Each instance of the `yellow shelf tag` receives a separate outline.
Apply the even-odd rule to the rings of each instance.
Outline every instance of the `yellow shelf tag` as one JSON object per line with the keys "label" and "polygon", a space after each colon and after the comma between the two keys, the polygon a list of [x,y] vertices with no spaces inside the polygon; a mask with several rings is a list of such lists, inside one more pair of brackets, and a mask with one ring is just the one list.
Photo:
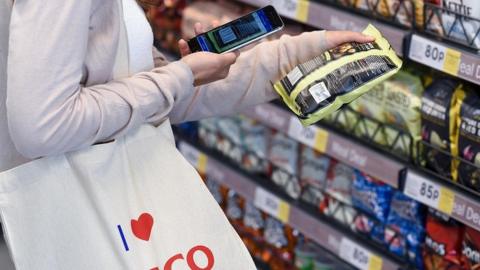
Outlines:
{"label": "yellow shelf tag", "polygon": [[458,73],[461,60],[461,52],[448,48],[446,48],[446,54],[443,67],[443,71],[452,75],[456,76]]}
{"label": "yellow shelf tag", "polygon": [[314,148],[318,151],[322,153],[325,153],[327,149],[329,134],[326,130],[320,129],[318,129],[316,133],[315,140],[315,146]]}
{"label": "yellow shelf tag", "polygon": [[308,21],[309,11],[309,1],[307,0],[298,0],[296,14],[296,19],[301,22],[305,22],[304,23]]}
{"label": "yellow shelf tag", "polygon": [[208,158],[205,154],[201,153],[200,153],[198,158],[197,169],[201,174],[205,174],[206,172],[208,160]]}
{"label": "yellow shelf tag", "polygon": [[381,270],[383,265],[383,262],[381,258],[375,255],[371,255],[369,259],[369,265],[368,270]]}
{"label": "yellow shelf tag", "polygon": [[438,209],[443,212],[450,215],[452,214],[455,202],[455,194],[450,190],[446,188],[442,187],[440,190],[440,197],[438,205]]}

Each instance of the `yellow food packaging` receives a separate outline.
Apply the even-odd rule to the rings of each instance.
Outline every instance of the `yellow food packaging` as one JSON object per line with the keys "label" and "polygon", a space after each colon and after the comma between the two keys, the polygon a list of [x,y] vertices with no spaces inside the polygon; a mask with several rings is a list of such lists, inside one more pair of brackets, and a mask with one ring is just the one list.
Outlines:
{"label": "yellow food packaging", "polygon": [[317,122],[323,118],[336,111],[344,105],[351,102],[367,92],[373,87],[393,75],[401,68],[402,62],[389,43],[373,25],[369,25],[362,33],[375,37],[375,41],[368,43],[347,43],[327,51],[311,60],[297,66],[285,77],[273,85],[276,91],[287,105],[299,118],[304,125],[310,125]]}

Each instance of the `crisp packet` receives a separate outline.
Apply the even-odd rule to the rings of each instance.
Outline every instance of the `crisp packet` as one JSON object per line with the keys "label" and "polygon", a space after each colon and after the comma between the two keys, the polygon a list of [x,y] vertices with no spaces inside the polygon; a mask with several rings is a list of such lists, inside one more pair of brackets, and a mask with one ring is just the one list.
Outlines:
{"label": "crisp packet", "polygon": [[274,88],[288,106],[300,119],[305,126],[315,123],[341,108],[345,104],[352,102],[378,84],[394,74],[401,68],[402,62],[388,42],[374,26],[369,25],[362,33],[375,37],[375,41],[368,43],[347,43],[327,51],[320,55],[296,67],[285,77],[275,84]]}

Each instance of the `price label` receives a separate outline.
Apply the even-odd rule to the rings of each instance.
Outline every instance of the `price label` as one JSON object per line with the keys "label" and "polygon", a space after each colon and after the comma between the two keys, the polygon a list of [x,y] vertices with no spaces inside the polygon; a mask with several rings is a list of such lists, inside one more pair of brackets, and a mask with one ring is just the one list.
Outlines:
{"label": "price label", "polygon": [[461,60],[461,54],[460,52],[446,47],[442,45],[425,38],[413,34],[410,48],[409,57],[414,60],[421,63],[453,75],[457,75],[458,73]]}
{"label": "price label", "polygon": [[340,251],[339,256],[343,259],[359,269],[372,270],[381,270],[383,263],[381,258],[373,254],[369,251],[347,238],[343,238],[340,244]]}
{"label": "price label", "polygon": [[272,0],[271,3],[277,10],[280,15],[303,22],[307,22],[308,18],[309,10],[309,0]]}
{"label": "price label", "polygon": [[192,146],[186,143],[181,143],[179,148],[181,152],[188,162],[192,164],[201,174],[205,174],[208,161],[208,157],[204,154],[202,153]]}
{"label": "price label", "polygon": [[419,175],[409,171],[407,177],[405,188],[405,194],[410,197],[422,203],[431,207],[439,210],[447,214],[452,214],[455,200],[455,194],[450,190],[430,181]]}
{"label": "price label", "polygon": [[257,188],[255,193],[254,204],[255,206],[270,215],[276,218],[285,223],[287,223],[289,219],[290,211],[290,205],[269,192],[261,188]]}
{"label": "price label", "polygon": [[329,135],[327,131],[323,129],[313,126],[304,127],[298,119],[293,116],[290,121],[288,133],[289,136],[302,143],[313,148],[318,151],[324,153],[326,150]]}

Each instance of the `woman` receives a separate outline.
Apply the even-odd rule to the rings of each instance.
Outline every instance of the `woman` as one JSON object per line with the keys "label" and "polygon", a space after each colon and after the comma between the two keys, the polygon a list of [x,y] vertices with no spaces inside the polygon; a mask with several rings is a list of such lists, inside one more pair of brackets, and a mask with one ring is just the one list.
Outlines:
{"label": "woman", "polygon": [[[220,55],[203,52],[190,54],[184,40],[179,42],[182,60],[166,64],[152,47],[153,41],[152,31],[141,9],[134,0],[82,0],[74,1],[52,0],[47,2],[30,0],[0,0],[0,148],[0,172],[10,169],[30,160],[86,148],[96,143],[106,142],[121,136],[145,123],[159,125],[169,119],[173,124],[218,115],[233,114],[253,105],[269,101],[277,97],[270,83],[277,80],[296,65],[317,55],[328,49],[349,41],[368,42],[371,38],[355,32],[315,31],[294,37],[284,36],[279,41],[265,42],[242,54],[232,53]],[[121,52],[126,52],[127,57],[118,57]],[[201,26],[197,25],[197,32],[201,32]]]}

